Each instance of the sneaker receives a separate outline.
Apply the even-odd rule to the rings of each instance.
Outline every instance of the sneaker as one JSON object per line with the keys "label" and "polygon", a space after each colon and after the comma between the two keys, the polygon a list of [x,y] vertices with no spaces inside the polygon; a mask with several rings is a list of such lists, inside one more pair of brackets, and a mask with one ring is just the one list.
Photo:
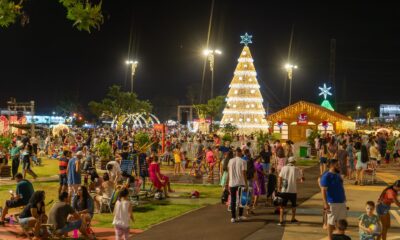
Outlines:
{"label": "sneaker", "polygon": [[280,222],[276,225],[280,226],[284,226],[284,222]]}
{"label": "sneaker", "polygon": [[235,223],[237,221],[233,218],[231,218],[231,223]]}

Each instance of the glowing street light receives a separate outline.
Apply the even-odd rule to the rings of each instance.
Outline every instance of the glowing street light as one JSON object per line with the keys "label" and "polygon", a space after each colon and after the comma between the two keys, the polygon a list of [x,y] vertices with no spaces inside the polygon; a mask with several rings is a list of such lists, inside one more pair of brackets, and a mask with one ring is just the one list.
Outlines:
{"label": "glowing street light", "polygon": [[220,55],[223,53],[219,50],[218,49],[214,50],[209,49],[205,49],[204,51],[203,49],[203,55],[206,56],[210,63],[211,79],[211,93],[210,97],[213,98],[214,79],[214,69],[215,61],[214,56],[215,54]]}
{"label": "glowing street light", "polygon": [[129,66],[130,64],[131,68],[131,92],[133,92],[133,81],[137,65],[138,65],[138,61],[128,60],[127,59],[125,63]]}
{"label": "glowing street light", "polygon": [[286,63],[284,66],[284,67],[287,72],[287,76],[289,80],[289,105],[291,104],[291,100],[292,86],[293,73],[293,69],[297,69],[298,68],[297,65],[289,64],[291,63]]}
{"label": "glowing street light", "polygon": [[357,117],[359,120],[360,109],[361,111],[361,107],[359,104],[357,107]]}

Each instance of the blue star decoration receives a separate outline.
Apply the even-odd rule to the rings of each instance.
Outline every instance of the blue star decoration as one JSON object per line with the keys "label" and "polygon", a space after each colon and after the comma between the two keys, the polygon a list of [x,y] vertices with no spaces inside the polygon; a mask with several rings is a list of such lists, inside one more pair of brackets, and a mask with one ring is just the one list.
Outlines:
{"label": "blue star decoration", "polygon": [[251,37],[252,39],[252,35],[248,35],[248,33],[245,33],[245,35],[239,37],[241,37],[241,40],[240,44],[244,44],[246,46],[249,44],[253,43],[252,42]]}
{"label": "blue star decoration", "polygon": [[329,94],[330,97],[333,94],[330,91],[331,87],[327,87],[325,83],[324,82],[323,87],[319,87],[319,88],[321,91],[319,94],[319,96],[323,95],[325,100]]}

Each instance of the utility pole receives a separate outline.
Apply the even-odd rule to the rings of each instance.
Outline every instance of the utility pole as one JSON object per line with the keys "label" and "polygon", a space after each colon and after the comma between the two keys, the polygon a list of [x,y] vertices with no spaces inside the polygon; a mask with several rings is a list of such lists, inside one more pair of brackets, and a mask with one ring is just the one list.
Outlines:
{"label": "utility pole", "polygon": [[336,39],[331,39],[330,44],[330,67],[329,80],[331,83],[333,87],[335,93],[334,96],[334,108],[337,109],[337,97],[336,99],[337,92],[335,78],[335,71],[336,65],[335,67],[336,55]]}

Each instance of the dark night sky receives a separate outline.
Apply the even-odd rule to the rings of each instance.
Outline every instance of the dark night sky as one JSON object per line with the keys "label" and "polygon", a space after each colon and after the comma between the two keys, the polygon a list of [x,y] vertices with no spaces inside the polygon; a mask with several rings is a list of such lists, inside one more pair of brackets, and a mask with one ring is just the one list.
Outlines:
{"label": "dark night sky", "polygon": [[[65,9],[54,0],[28,1],[27,11],[30,16],[30,23],[24,27],[17,24],[5,29],[0,29],[0,74],[1,83],[0,106],[5,108],[7,98],[14,96],[20,101],[36,100],[39,112],[51,112],[61,98],[76,97],[85,108],[89,100],[101,100],[110,84],[119,84],[129,86],[129,76],[124,62],[127,57],[131,24],[133,22],[133,54],[139,61],[134,88],[141,99],[150,99],[156,107],[156,112],[164,116],[169,112],[173,115],[177,103],[186,103],[185,91],[188,85],[199,86],[201,81],[203,61],[201,50],[205,46],[211,1],[172,1],[103,0],[105,21],[100,30],[93,30],[91,34],[76,30],[65,16]],[[287,56],[291,25],[295,24],[294,48],[291,58],[301,67],[295,72],[293,84],[293,102],[302,99],[315,102],[319,101],[317,87],[329,79],[329,61],[330,39],[335,38],[337,42],[336,63],[336,94],[339,111],[354,109],[356,105],[376,106],[380,103],[398,103],[398,74],[400,46],[398,18],[400,11],[393,3],[378,4],[354,3],[318,3],[304,2],[268,3],[264,1],[227,1],[216,0],[210,47],[221,48],[224,54],[216,59],[215,90],[216,94],[226,94],[242,47],[239,36],[245,32],[253,35],[253,43],[250,47],[254,58],[259,81],[264,98],[276,110],[287,104],[287,93],[283,95],[285,75],[282,66]]]}

